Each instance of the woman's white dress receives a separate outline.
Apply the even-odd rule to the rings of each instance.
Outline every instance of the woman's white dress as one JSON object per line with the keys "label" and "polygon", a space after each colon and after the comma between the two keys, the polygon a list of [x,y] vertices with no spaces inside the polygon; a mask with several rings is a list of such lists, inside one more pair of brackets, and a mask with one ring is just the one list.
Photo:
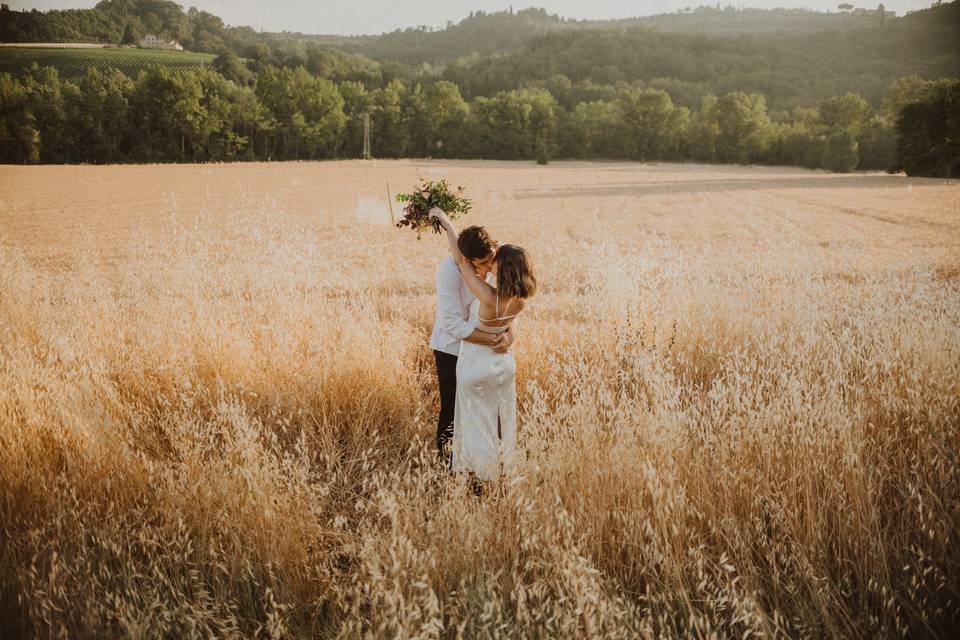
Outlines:
{"label": "woman's white dress", "polygon": [[[516,390],[515,381],[516,363],[512,352],[500,354],[485,346],[462,341],[456,368],[457,381],[452,456],[452,470],[473,472],[481,480],[492,480],[511,464],[516,447]],[[479,301],[475,300],[470,307],[470,320],[477,324],[479,316]],[[481,320],[477,328],[494,333],[506,331],[507,327],[484,326]]]}

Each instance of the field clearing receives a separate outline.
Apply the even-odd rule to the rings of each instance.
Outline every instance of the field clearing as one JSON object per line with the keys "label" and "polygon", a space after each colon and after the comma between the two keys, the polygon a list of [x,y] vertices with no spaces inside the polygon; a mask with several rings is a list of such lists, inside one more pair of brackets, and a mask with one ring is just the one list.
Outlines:
{"label": "field clearing", "polygon": [[[0,167],[0,574],[0,635],[150,635],[472,637],[840,637],[949,636],[960,613],[960,191],[956,182],[874,174],[839,175],[793,169],[658,164],[395,161],[214,165]],[[431,464],[436,398],[428,339],[433,316],[433,271],[444,250],[441,238],[391,229],[387,193],[410,189],[418,176],[465,186],[476,206],[466,220],[532,252],[542,288],[517,326],[520,443],[527,455],[519,473],[481,502]]]}
{"label": "field clearing", "polygon": [[23,76],[33,62],[42,67],[49,66],[56,68],[61,79],[76,81],[82,78],[92,66],[102,72],[112,68],[117,68],[129,77],[135,78],[142,69],[154,64],[174,70],[194,70],[210,65],[215,56],[211,54],[185,51],[136,49],[56,47],[0,47],[0,73],[9,73],[16,77]]}
{"label": "field clearing", "polygon": [[[407,253],[413,248],[424,262],[416,272],[426,277],[437,247],[408,243],[389,226],[390,208],[386,192],[408,189],[419,176],[430,179],[444,177],[467,187],[477,204],[471,222],[496,228],[505,237],[525,239],[536,234],[555,246],[584,246],[599,239],[628,247],[644,236],[658,237],[688,248],[752,252],[757,244],[777,245],[784,242],[833,262],[880,266],[931,266],[956,254],[960,244],[960,190],[957,182],[875,174],[844,175],[794,169],[695,165],[556,162],[546,170],[509,162],[346,161],[322,163],[250,163],[217,165],[0,167],[0,218],[7,241],[24,248],[32,259],[67,260],[81,249],[100,248],[106,257],[131,251],[131,240],[168,237],[178,222],[189,225],[198,219],[227,238],[242,232],[241,223],[275,231],[306,228],[317,243],[340,237],[358,224],[386,251],[391,244]],[[347,245],[336,250],[363,265],[368,248]]]}

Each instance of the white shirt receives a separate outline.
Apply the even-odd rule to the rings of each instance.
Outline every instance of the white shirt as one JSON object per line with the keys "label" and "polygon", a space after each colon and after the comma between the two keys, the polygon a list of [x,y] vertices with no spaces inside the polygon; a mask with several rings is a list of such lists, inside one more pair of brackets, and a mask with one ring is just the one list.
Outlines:
{"label": "white shirt", "polygon": [[452,256],[448,256],[438,267],[436,277],[437,300],[435,322],[430,342],[431,349],[454,355],[459,355],[460,342],[471,334],[477,326],[469,320],[470,306],[475,297],[461,277],[461,273]]}

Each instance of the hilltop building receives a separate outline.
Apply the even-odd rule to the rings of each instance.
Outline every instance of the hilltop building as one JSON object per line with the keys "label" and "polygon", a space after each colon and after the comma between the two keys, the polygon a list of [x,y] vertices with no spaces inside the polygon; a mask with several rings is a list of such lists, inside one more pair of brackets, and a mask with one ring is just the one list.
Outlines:
{"label": "hilltop building", "polygon": [[175,40],[167,40],[159,36],[152,34],[148,34],[139,41],[138,45],[140,48],[151,49],[162,49],[183,51],[183,47]]}

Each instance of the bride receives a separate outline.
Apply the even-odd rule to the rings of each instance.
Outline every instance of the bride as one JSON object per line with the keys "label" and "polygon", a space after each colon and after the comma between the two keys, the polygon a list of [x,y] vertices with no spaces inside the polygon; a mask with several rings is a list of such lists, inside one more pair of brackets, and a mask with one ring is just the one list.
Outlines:
{"label": "bride", "polygon": [[[461,341],[456,368],[456,388],[452,456],[452,470],[472,472],[478,479],[486,481],[495,479],[503,468],[511,464],[516,445],[516,394],[515,379],[516,363],[512,352],[498,353],[483,345]],[[431,218],[437,219],[445,230],[451,253],[459,268],[464,282],[476,297],[470,308],[470,320],[478,330],[496,334],[503,333],[523,310],[527,299],[533,296],[536,290],[536,282],[527,253],[518,246],[506,244],[497,249],[491,271],[497,285],[491,286],[477,274],[474,267],[458,248],[456,228],[440,208],[430,210]]]}

